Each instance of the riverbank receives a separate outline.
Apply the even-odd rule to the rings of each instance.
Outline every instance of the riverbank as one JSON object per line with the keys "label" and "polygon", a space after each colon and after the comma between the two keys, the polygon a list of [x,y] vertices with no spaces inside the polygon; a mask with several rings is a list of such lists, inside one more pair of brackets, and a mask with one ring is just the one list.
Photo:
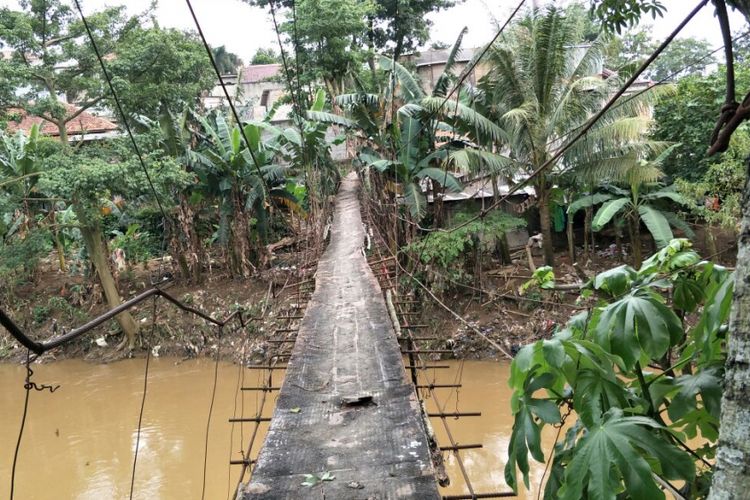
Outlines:
{"label": "riverbank", "polygon": [[[142,333],[132,351],[115,349],[122,339],[117,323],[113,321],[38,359],[43,363],[64,359],[80,359],[98,363],[145,356],[149,349],[154,356],[169,356],[185,359],[217,356],[224,361],[262,364],[281,346],[291,350],[291,343],[269,343],[268,340],[290,340],[294,331],[284,331],[290,308],[304,303],[293,284],[302,281],[299,276],[312,276],[314,269],[298,270],[298,258],[291,252],[281,255],[274,266],[255,277],[242,280],[233,279],[220,269],[212,269],[201,286],[178,282],[168,288],[169,293],[189,305],[218,318],[240,309],[245,316],[257,318],[241,331],[230,324],[219,337],[216,327],[161,300],[157,303],[157,322],[153,323],[153,304],[148,301],[132,311]],[[577,290],[540,291],[532,289],[521,295],[519,289],[531,275],[523,260],[506,267],[490,260],[484,263],[480,279],[450,287],[428,281],[442,300],[467,321],[469,326],[459,321],[425,294],[412,309],[419,313],[410,318],[411,323],[425,325],[420,335],[437,338],[421,348],[452,351],[445,354],[432,354],[432,359],[463,359],[486,360],[507,358],[473,330],[478,330],[513,354],[522,346],[541,338],[547,338],[581,308],[576,302]],[[58,273],[51,258],[49,266],[35,281],[0,295],[3,309],[34,339],[45,340],[82,324],[108,310],[99,287],[86,278]],[[131,298],[149,287],[152,278],[163,276],[164,263],[155,260],[121,275],[119,282],[121,297]],[[4,329],[0,329],[0,362],[22,363],[27,353]],[[614,256],[601,251],[593,261],[584,262],[582,270],[590,275],[621,264]],[[565,253],[559,253],[556,274],[563,282],[575,282],[578,278]],[[721,261],[733,266],[733,252],[727,252]],[[536,255],[537,264],[541,266],[541,255]]]}

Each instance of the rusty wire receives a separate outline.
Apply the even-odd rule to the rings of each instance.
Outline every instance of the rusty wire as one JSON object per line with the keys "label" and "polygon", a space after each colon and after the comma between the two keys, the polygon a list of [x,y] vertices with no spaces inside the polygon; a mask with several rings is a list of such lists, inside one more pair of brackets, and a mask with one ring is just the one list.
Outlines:
{"label": "rusty wire", "polygon": [[23,386],[25,393],[21,422],[15,447],[11,473],[10,488],[10,500],[13,500],[15,491],[15,481],[18,459],[23,435],[28,414],[28,407],[30,395],[32,389],[39,392],[46,391],[53,393],[61,387],[58,385],[49,385],[43,384],[39,385],[31,380],[34,373],[30,366],[32,361],[31,354],[31,350],[27,349],[27,353],[25,362],[26,374],[25,380]]}
{"label": "rusty wire", "polygon": [[[147,353],[145,363],[144,373],[143,390],[139,413],[135,446],[131,478],[129,499],[133,499],[135,477],[142,427],[142,423],[148,386],[148,378],[151,354],[151,350],[150,345],[146,345]],[[157,317],[157,296],[154,296],[153,301],[151,335],[152,339],[154,337]]]}
{"label": "rusty wire", "polygon": [[210,427],[218,381],[218,371],[220,356],[221,341],[223,329],[223,325],[218,326],[218,330],[213,380],[211,396],[207,418],[205,436],[204,453],[203,476],[202,481],[201,500],[205,499],[205,493],[207,473],[208,447],[209,449]]}
{"label": "rusty wire", "polygon": [[[495,494],[477,494],[475,490],[458,448],[458,444],[454,438],[447,420],[445,405],[437,396],[434,384],[430,384],[428,379],[426,390],[439,412],[439,416],[449,441],[464,482],[469,492],[469,498],[488,497],[485,495],[500,496],[513,496],[511,492],[503,492]],[[416,381],[421,373],[426,378],[427,366],[417,348],[416,341],[410,328],[404,329],[409,348],[410,369],[416,392]],[[390,274],[386,272],[384,276],[389,287],[393,290],[394,286]],[[372,224],[377,234],[378,240],[382,243],[386,243],[378,227]],[[398,307],[404,322],[408,325],[408,318],[403,316],[404,308],[400,303]],[[374,245],[379,258],[383,259],[378,245]],[[368,213],[368,219],[373,220],[369,215],[369,203],[365,203],[365,209]],[[430,418],[424,414],[425,419]],[[397,268],[401,266],[397,262]]]}

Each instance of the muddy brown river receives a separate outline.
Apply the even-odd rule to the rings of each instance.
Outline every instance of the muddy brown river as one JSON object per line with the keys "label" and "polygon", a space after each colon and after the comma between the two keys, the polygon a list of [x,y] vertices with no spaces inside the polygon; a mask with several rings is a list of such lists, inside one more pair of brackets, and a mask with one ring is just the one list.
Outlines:
{"label": "muddy brown river", "polygon": [[[128,498],[140,402],[142,394],[144,360],[127,360],[101,366],[80,361],[66,361],[34,366],[34,382],[62,385],[54,394],[33,392],[17,469],[15,499],[26,500]],[[139,451],[133,498],[144,499],[200,499],[203,480],[205,434],[215,364],[208,360],[179,361],[161,358],[152,360]],[[463,382],[461,390],[438,389],[438,396],[446,411],[481,411],[483,416],[449,420],[450,429],[458,444],[483,443],[483,448],[460,452],[476,493],[507,491],[502,472],[512,423],[509,414],[508,363],[469,361],[439,363],[452,365],[450,370],[432,370],[428,377],[438,383]],[[227,423],[233,415],[254,416],[259,395],[248,390],[236,398],[239,372],[236,366],[221,362],[208,446],[206,486],[206,499],[226,499],[233,493],[238,477],[238,466],[230,466],[228,460],[240,458],[239,449],[248,441],[253,425]],[[0,364],[0,497],[7,498],[14,449],[22,411],[24,367]],[[452,453],[444,453],[452,485],[441,489],[442,494],[468,493]],[[245,370],[244,386],[260,386],[261,371]],[[449,445],[441,420],[431,419],[441,445]],[[540,482],[542,466],[533,469],[532,488]],[[262,424],[254,457],[268,424]],[[267,404],[266,416],[271,416],[272,406]],[[537,498],[535,489],[528,497]],[[431,412],[435,403],[428,401]]]}

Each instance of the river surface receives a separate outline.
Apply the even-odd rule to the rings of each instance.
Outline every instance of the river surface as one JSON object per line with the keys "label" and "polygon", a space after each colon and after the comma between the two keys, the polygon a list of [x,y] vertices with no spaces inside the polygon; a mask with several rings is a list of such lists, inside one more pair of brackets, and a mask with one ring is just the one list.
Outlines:
{"label": "river surface", "polygon": [[[101,366],[73,360],[33,366],[35,383],[61,384],[55,393],[32,391],[16,476],[16,499],[23,500],[129,498],[129,494],[143,382],[144,360],[127,360]],[[179,361],[159,358],[151,361],[133,495],[137,499],[200,499],[203,482],[205,439],[215,366],[210,360]],[[437,383],[463,383],[461,390],[437,389],[437,397],[447,412],[480,411],[482,416],[448,420],[452,435],[459,444],[483,443],[483,448],[460,452],[476,494],[509,490],[502,476],[511,428],[508,363],[469,361],[440,363],[452,365],[450,369],[428,371],[427,380]],[[236,415],[254,416],[260,395],[254,391],[237,391],[241,371],[234,364],[218,364],[218,382],[209,434],[205,499],[227,499],[237,485],[239,466],[230,466],[228,460],[240,458],[239,450],[246,445],[254,424],[229,424],[228,419]],[[25,368],[0,363],[0,497],[7,498],[14,449],[22,413]],[[442,494],[468,493],[454,455],[445,452],[447,470],[452,480],[451,486],[441,489]],[[244,370],[244,386],[261,386],[262,370]],[[449,445],[441,420],[432,418],[432,424],[441,445]],[[532,470],[532,488],[539,482],[543,469],[540,465]],[[267,424],[261,424],[253,458],[262,442]],[[272,404],[267,404],[264,416],[272,415]],[[429,411],[435,411],[434,401],[428,400]],[[550,446],[548,434],[545,450]]]}

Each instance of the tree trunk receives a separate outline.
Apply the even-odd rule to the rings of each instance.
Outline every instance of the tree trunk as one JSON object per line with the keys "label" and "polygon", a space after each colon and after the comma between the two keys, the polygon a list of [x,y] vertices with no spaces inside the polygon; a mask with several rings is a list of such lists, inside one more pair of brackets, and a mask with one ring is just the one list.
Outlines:
{"label": "tree trunk", "polygon": [[171,251],[173,258],[179,265],[182,278],[196,284],[201,284],[203,279],[202,270],[205,259],[205,253],[198,233],[195,212],[191,206],[186,195],[181,193],[179,204],[177,208],[177,228],[172,232],[171,243]]}
{"label": "tree trunk", "polygon": [[59,267],[59,271],[63,273],[67,272],[66,262],[65,255],[64,247],[61,240],[59,228],[57,227],[56,216],[56,211],[53,203],[51,211],[51,220],[53,228],[53,234],[56,250],[58,257]]}
{"label": "tree trunk", "polygon": [[584,230],[584,253],[588,259],[591,254],[595,253],[593,238],[592,224],[593,214],[593,207],[585,207]]}
{"label": "tree trunk", "polygon": [[[121,299],[113,276],[111,272],[101,229],[98,221],[89,221],[83,209],[74,206],[74,210],[78,219],[81,223],[79,228],[92,264],[97,274],[110,310],[121,304]],[[116,316],[117,321],[126,337],[129,348],[133,348],[139,328],[129,312],[124,312]]]}
{"label": "tree trunk", "polygon": [[640,229],[640,219],[637,217],[633,217],[628,220],[629,234],[631,242],[631,246],[633,255],[633,266],[636,270],[641,267],[642,259]]}
{"label": "tree trunk", "polygon": [[244,209],[244,207],[238,193],[234,193],[233,197],[234,201],[234,213],[231,218],[230,227],[229,252],[232,271],[232,275],[244,278],[251,276],[255,268],[250,260],[249,219]]}
{"label": "tree trunk", "polygon": [[510,250],[506,232],[503,232],[498,235],[496,242],[496,248],[499,254],[500,260],[503,265],[508,265],[512,264],[512,259],[510,254]]}
{"label": "tree trunk", "polygon": [[500,196],[498,186],[498,176],[496,175],[491,175],[492,188],[493,204],[493,205],[497,205],[499,202]]}
{"label": "tree trunk", "polygon": [[718,254],[717,246],[716,245],[716,241],[711,224],[707,224],[704,229],[705,238],[708,255],[706,258],[709,260],[714,260],[714,256]]}
{"label": "tree trunk", "polygon": [[59,138],[60,142],[66,145],[68,144],[67,125],[68,124],[64,121],[60,120],[56,124],[58,128]]}
{"label": "tree trunk", "polygon": [[575,219],[568,213],[567,220],[567,230],[568,252],[571,264],[576,263],[575,240],[573,221]]}
{"label": "tree trunk", "polygon": [[548,191],[543,179],[541,183],[536,186],[536,190],[538,199],[538,206],[540,217],[541,232],[543,237],[543,248],[545,265],[554,266],[554,249],[552,239],[552,226],[548,195]]}
{"label": "tree trunk", "polygon": [[373,83],[377,81],[377,74],[375,60],[374,56],[375,52],[375,41],[374,20],[373,16],[368,16],[368,32],[367,30],[368,46],[369,50],[367,62],[370,69]]}
{"label": "tree trunk", "polygon": [[750,488],[750,392],[748,388],[750,384],[750,284],[747,277],[750,272],[750,178],[745,185],[743,204],[743,215],[738,243],[737,265],[735,275],[734,293],[728,339],[728,352],[721,408],[720,432],[712,485],[708,500],[717,500],[746,498]]}

